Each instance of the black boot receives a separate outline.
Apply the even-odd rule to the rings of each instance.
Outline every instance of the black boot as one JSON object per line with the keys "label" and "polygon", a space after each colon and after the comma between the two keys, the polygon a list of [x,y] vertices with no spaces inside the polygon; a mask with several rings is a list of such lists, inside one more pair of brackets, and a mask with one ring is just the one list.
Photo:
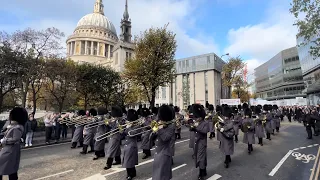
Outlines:
{"label": "black boot", "polygon": [[276,132],[279,132],[279,127],[276,127]]}
{"label": "black boot", "polygon": [[238,135],[235,135],[235,142],[238,143]]}
{"label": "black boot", "polygon": [[178,139],[181,139],[181,133],[178,133]]}
{"label": "black boot", "polygon": [[77,142],[72,142],[72,144],[71,149],[72,149],[76,148],[77,144]]}
{"label": "black boot", "polygon": [[96,151],[94,151],[94,146],[92,145],[90,145],[90,151],[88,151],[88,153],[92,153]]}
{"label": "black boot", "polygon": [[253,144],[250,144],[250,149],[252,153],[253,150]]}
{"label": "black boot", "polygon": [[263,145],[263,138],[259,138],[259,143],[262,147]]}
{"label": "black boot", "polygon": [[127,180],[132,180],[133,179],[132,172],[132,168],[126,168],[127,174]]}
{"label": "black boot", "polygon": [[248,146],[248,154],[251,154],[251,148],[249,143]]}
{"label": "black boot", "polygon": [[80,143],[78,147],[78,148],[83,147],[83,141],[80,141]]}
{"label": "black boot", "polygon": [[80,154],[87,154],[87,151],[88,145],[83,145],[83,149],[81,153],[80,151]]}
{"label": "black boot", "polygon": [[272,135],[275,135],[274,130],[275,132],[274,128],[272,131]]}
{"label": "black boot", "polygon": [[108,158],[107,160],[106,167],[105,165],[104,170],[107,170],[111,168],[112,166],[113,158]]}
{"label": "black boot", "polygon": [[225,168],[228,168],[229,166],[229,164],[231,161],[230,155],[226,155],[224,165],[225,163]]}
{"label": "black boot", "polygon": [[198,180],[204,180],[204,176],[205,177],[203,169],[200,169],[199,167],[199,173]]}
{"label": "black boot", "polygon": [[121,157],[120,156],[116,156],[115,159],[115,163],[112,164],[114,165],[120,165],[121,163]]}
{"label": "black boot", "polygon": [[143,155],[142,159],[146,159],[151,156],[151,150],[149,149],[150,150],[144,149],[143,148],[144,157]]}

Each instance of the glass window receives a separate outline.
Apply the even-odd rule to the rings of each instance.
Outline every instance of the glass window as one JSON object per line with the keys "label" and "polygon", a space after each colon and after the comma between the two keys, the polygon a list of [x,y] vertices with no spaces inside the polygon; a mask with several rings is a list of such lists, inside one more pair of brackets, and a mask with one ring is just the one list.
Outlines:
{"label": "glass window", "polygon": [[189,60],[186,60],[186,67],[189,67]]}
{"label": "glass window", "polygon": [[71,55],[75,54],[74,53],[75,44],[74,40],[71,44]]}
{"label": "glass window", "polygon": [[110,58],[113,57],[113,45],[110,45]]}
{"label": "glass window", "polygon": [[105,57],[109,57],[108,56],[109,45],[107,44],[105,44]]}
{"label": "glass window", "polygon": [[93,42],[93,55],[97,55],[97,42]]}
{"label": "glass window", "polygon": [[87,55],[91,55],[91,44],[92,42],[91,41],[87,41]]}
{"label": "glass window", "polygon": [[165,100],[166,98],[166,87],[162,87],[162,99]]}
{"label": "glass window", "polygon": [[81,55],[84,55],[85,53],[85,41],[81,41]]}

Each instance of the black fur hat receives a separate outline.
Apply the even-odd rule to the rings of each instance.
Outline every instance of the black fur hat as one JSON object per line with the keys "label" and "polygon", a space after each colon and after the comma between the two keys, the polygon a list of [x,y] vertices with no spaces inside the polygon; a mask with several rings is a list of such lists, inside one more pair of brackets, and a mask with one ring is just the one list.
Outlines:
{"label": "black fur hat", "polygon": [[214,106],[211,104],[208,105],[208,110],[210,111],[214,111]]}
{"label": "black fur hat", "polygon": [[163,121],[167,121],[165,122],[173,120],[172,112],[173,112],[171,107],[167,105],[163,105],[159,107],[158,115],[158,119]]}
{"label": "black fur hat", "polygon": [[232,115],[232,111],[230,107],[228,106],[226,106],[224,107],[222,112],[223,116],[230,118]]}
{"label": "black fur hat", "polygon": [[253,111],[255,111],[255,107],[257,106],[250,106],[250,109]]}
{"label": "black fur hat", "polygon": [[243,109],[242,108],[241,104],[239,104],[238,107],[239,110]]}
{"label": "black fur hat", "polygon": [[77,112],[78,116],[85,116],[86,114],[85,110],[80,110]]}
{"label": "black fur hat", "polygon": [[268,111],[268,105],[264,104],[266,105],[263,105],[263,109],[264,111]]}
{"label": "black fur hat", "polygon": [[248,109],[245,109],[244,113],[246,116],[250,116],[251,117],[252,116],[252,112],[251,109],[247,108]]}
{"label": "black fur hat", "polygon": [[89,111],[89,115],[92,116],[97,116],[97,110],[93,108],[92,107]]}
{"label": "black fur hat", "polygon": [[174,111],[176,112],[180,112],[180,108],[178,106],[174,106]]}
{"label": "black fur hat", "polygon": [[10,111],[9,118],[10,121],[15,121],[19,124],[21,125],[25,125],[25,124],[28,120],[28,114],[26,110],[24,108],[20,107],[16,107],[14,108]]}
{"label": "black fur hat", "polygon": [[127,112],[127,120],[132,122],[133,121],[137,120],[138,119],[138,115],[136,110],[132,109],[129,109]]}
{"label": "black fur hat", "polygon": [[122,108],[122,113],[127,114],[126,107],[124,105]]}
{"label": "black fur hat", "polygon": [[255,108],[255,114],[258,115],[261,113],[261,109],[257,106]]}
{"label": "black fur hat", "polygon": [[157,115],[158,113],[158,108],[157,107],[153,107],[151,111],[152,111],[153,114]]}
{"label": "black fur hat", "polygon": [[272,108],[273,110],[277,110],[278,108],[278,106],[277,105],[273,105]]}
{"label": "black fur hat", "polygon": [[243,103],[242,107],[243,107],[244,110],[248,108],[248,104],[247,103]]}
{"label": "black fur hat", "polygon": [[108,110],[104,107],[98,107],[97,111],[98,115],[104,115],[108,113]]}
{"label": "black fur hat", "polygon": [[260,104],[258,105],[257,106],[261,111],[262,107]]}
{"label": "black fur hat", "polygon": [[199,104],[193,104],[192,107],[193,116],[196,118],[200,118],[204,119],[206,115],[204,108]]}
{"label": "black fur hat", "polygon": [[122,117],[123,115],[122,109],[118,106],[112,106],[111,111],[111,116],[114,117]]}
{"label": "black fur hat", "polygon": [[150,110],[146,108],[142,108],[141,111],[141,116],[146,117],[150,115]]}
{"label": "black fur hat", "polygon": [[271,104],[268,105],[268,110],[271,111],[272,111],[272,107],[273,108]]}
{"label": "black fur hat", "polygon": [[234,113],[234,114],[238,113],[238,108],[234,106],[230,109],[232,109],[232,113]]}
{"label": "black fur hat", "polygon": [[216,107],[216,111],[218,112],[222,112],[222,106],[218,105]]}
{"label": "black fur hat", "polygon": [[192,106],[190,104],[188,107],[188,112],[191,113],[192,113]]}

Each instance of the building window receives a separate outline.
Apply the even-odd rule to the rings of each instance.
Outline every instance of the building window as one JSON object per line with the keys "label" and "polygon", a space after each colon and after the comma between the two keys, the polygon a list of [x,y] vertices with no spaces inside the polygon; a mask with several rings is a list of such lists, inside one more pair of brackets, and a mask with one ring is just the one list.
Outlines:
{"label": "building window", "polygon": [[207,56],[207,64],[208,64],[212,63],[210,61],[210,56]]}
{"label": "building window", "polygon": [[93,55],[97,55],[97,42],[93,42]]}
{"label": "building window", "polygon": [[75,46],[75,42],[73,42],[75,41],[71,42],[71,55],[75,54],[74,53]]}
{"label": "building window", "polygon": [[87,41],[87,55],[91,55],[91,44],[92,42],[91,41]]}
{"label": "building window", "polygon": [[110,58],[114,57],[113,56],[113,45],[110,45]]}
{"label": "building window", "polygon": [[207,75],[207,71],[205,71],[204,74],[205,89],[205,101],[208,101],[208,86]]}
{"label": "building window", "polygon": [[85,53],[85,41],[81,41],[81,55],[84,55]]}
{"label": "building window", "polygon": [[104,55],[104,50],[103,47],[104,49],[103,45],[105,45],[103,43],[99,43],[99,55],[102,56]]}
{"label": "building window", "polygon": [[108,46],[108,44],[105,44],[105,57],[109,58],[108,57],[109,44]]}
{"label": "building window", "polygon": [[162,87],[162,99],[165,100],[166,98],[166,87]]}
{"label": "building window", "polygon": [[130,52],[126,52],[126,61],[131,59],[131,53]]}
{"label": "building window", "polygon": [[189,67],[189,60],[186,60],[186,67]]}

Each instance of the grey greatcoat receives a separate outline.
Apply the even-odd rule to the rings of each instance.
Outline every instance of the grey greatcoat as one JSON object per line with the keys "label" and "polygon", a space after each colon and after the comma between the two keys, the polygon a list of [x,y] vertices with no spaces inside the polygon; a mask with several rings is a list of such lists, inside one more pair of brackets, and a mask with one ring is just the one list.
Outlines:
{"label": "grey greatcoat", "polygon": [[20,141],[23,135],[24,130],[23,126],[16,123],[17,122],[11,121],[11,125],[7,126],[7,131],[6,129],[5,135],[3,139],[2,144],[3,147],[0,152],[0,175],[9,175],[18,172],[20,161],[21,150],[20,145]]}
{"label": "grey greatcoat", "polygon": [[272,120],[274,120],[275,126],[275,128],[280,128],[280,123],[281,121],[279,116],[277,116]]}
{"label": "grey greatcoat", "polygon": [[262,117],[259,117],[259,121],[258,119],[257,122],[255,126],[255,134],[257,137],[258,138],[264,138],[265,136],[264,129],[262,121]]}
{"label": "grey greatcoat", "polygon": [[265,127],[266,133],[272,133],[272,114],[270,113],[269,112],[266,116],[266,120]]}
{"label": "grey greatcoat", "polygon": [[[171,155],[174,156],[175,154],[175,144],[176,136],[175,135],[171,137],[170,145],[171,147]],[[177,124],[173,123],[169,125],[173,127],[174,127],[176,133],[176,125]]]}
{"label": "grey greatcoat", "polygon": [[[121,144],[121,136],[120,132],[118,132],[111,136],[109,141],[108,146],[106,157],[110,158],[114,158],[121,155],[120,142]],[[115,122],[121,119],[117,118],[119,119],[113,122],[110,122],[108,126],[110,127],[111,131],[117,129],[118,129],[117,122]]]}
{"label": "grey greatcoat", "polygon": [[243,141],[243,143],[248,144],[255,144],[255,134],[254,129],[255,131],[255,126],[254,122],[252,118],[245,118],[244,120],[243,118],[242,125],[244,125],[249,122],[251,124],[248,132],[244,132]]}
{"label": "grey greatcoat", "polygon": [[82,144],[87,145],[93,145],[94,143],[94,139],[96,131],[96,128],[88,128],[84,127],[84,143]]}
{"label": "grey greatcoat", "polygon": [[[123,149],[123,154],[122,163],[123,161],[122,167],[125,168],[132,168],[138,165],[138,151],[137,140],[137,136],[130,137],[128,136],[127,135],[128,132],[137,128],[138,127],[129,127],[131,128],[127,128],[124,133],[125,133],[126,137],[125,136],[125,141]],[[139,132],[136,132],[133,134],[137,133]]]}
{"label": "grey greatcoat", "polygon": [[172,154],[170,144],[172,138],[175,134],[175,128],[173,125],[169,125],[168,127],[161,129],[156,133],[157,135],[155,145],[155,151],[153,167],[152,180],[168,180],[172,179]]}
{"label": "grey greatcoat", "polygon": [[235,135],[239,135],[239,128],[240,130],[239,126],[240,126],[242,121],[242,117],[238,115],[237,114],[234,118],[233,123],[233,127],[235,131]]}
{"label": "grey greatcoat", "polygon": [[221,132],[217,130],[217,137],[219,134],[219,139],[220,143],[219,147],[221,151],[224,155],[233,155],[234,151],[234,144],[233,137],[235,133],[233,126],[233,125],[232,121],[226,119],[225,124],[223,127],[224,131],[222,132]]}
{"label": "grey greatcoat", "polygon": [[197,127],[195,129],[195,142],[194,146],[195,164],[196,168],[198,167],[201,169],[205,169],[207,165],[207,134],[209,131],[208,121],[201,121]]}
{"label": "grey greatcoat", "polygon": [[75,130],[74,135],[72,139],[72,142],[79,142],[83,141],[83,132],[84,126],[83,125],[81,126],[77,126]]}
{"label": "grey greatcoat", "polygon": [[209,123],[207,123],[209,128],[209,132],[214,133],[215,131],[214,124],[213,123],[213,119],[214,115],[215,114],[211,113],[207,116],[209,117],[205,120]]}
{"label": "grey greatcoat", "polygon": [[[97,137],[102,135],[106,133],[108,129],[106,125],[104,123],[103,125],[99,125],[97,128],[95,136],[96,139]],[[106,139],[104,139],[100,141],[95,141],[94,148],[95,151],[100,151],[104,150],[106,141]]]}
{"label": "grey greatcoat", "polygon": [[182,120],[183,121],[184,120],[184,116],[182,114],[178,113],[176,113],[175,117],[176,115],[176,120],[180,122],[177,122],[176,124],[175,133],[181,133]]}
{"label": "grey greatcoat", "polygon": [[[146,131],[148,132],[143,133],[141,138],[142,138],[141,144],[140,148],[146,150],[150,150],[152,147],[152,141],[150,139],[151,131]],[[150,117],[146,117],[145,120],[144,124],[142,125],[146,127],[145,130],[149,130],[150,129],[151,119]]]}

